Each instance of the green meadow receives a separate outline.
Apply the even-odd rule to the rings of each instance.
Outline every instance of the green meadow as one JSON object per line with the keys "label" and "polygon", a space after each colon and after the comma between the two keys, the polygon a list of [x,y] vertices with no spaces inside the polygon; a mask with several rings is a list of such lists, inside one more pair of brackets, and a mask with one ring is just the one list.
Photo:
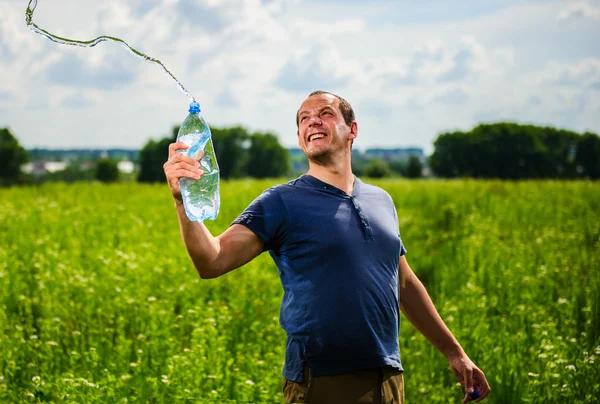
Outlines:
{"label": "green meadow", "polygon": [[[48,184],[37,187],[0,189],[0,402],[131,403],[176,403],[282,402],[281,381],[285,335],[278,322],[282,290],[274,263],[266,253],[247,265],[215,280],[200,280],[188,258],[180,238],[176,215],[167,185],[114,184],[73,184]],[[459,180],[449,181],[374,180],[394,198],[409,263],[427,288],[439,312],[475,363],[485,372],[492,389],[487,403],[592,403],[600,397],[600,183],[587,182],[526,181],[520,182]],[[405,374],[407,403],[460,403],[464,395],[443,357],[402,317],[400,344]],[[277,181],[240,180],[222,183],[220,218],[207,223],[214,235],[223,232],[252,199]]]}

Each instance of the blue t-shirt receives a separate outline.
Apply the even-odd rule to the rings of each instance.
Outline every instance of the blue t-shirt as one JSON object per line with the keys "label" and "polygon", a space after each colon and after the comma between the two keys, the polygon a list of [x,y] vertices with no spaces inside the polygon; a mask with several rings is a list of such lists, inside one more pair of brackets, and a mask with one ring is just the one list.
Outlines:
{"label": "blue t-shirt", "polygon": [[275,186],[264,191],[234,222],[246,226],[260,238],[276,264],[284,291],[279,321],[288,335],[283,376],[291,381],[302,382],[304,361],[308,362],[313,375],[317,377],[388,365],[401,370],[398,339],[399,327],[398,266],[400,256],[406,253],[399,232],[396,211],[391,197],[382,189],[365,183],[356,178],[351,196],[339,189],[306,174],[286,184]]}

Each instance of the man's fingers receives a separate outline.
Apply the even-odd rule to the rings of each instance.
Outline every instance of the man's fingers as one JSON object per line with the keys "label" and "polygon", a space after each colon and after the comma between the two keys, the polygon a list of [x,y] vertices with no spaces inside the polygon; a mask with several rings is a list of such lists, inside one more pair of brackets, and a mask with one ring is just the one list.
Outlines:
{"label": "man's fingers", "polygon": [[203,175],[202,171],[179,169],[173,171],[168,174],[169,181],[177,180],[177,181],[181,178],[189,178],[197,180],[198,179]]}
{"label": "man's fingers", "polygon": [[205,154],[204,150],[198,150],[194,156],[193,157],[194,160],[199,161],[203,158]]}
{"label": "man's fingers", "polygon": [[173,157],[177,152],[177,150],[184,150],[189,148],[190,147],[186,144],[182,142],[178,142],[174,143],[171,143],[168,148],[169,152],[168,157],[169,159]]}
{"label": "man's fingers", "polygon": [[179,153],[176,153],[168,159],[163,166],[166,170],[170,165],[175,165],[181,163],[185,163],[191,166],[198,167],[199,169],[200,165],[198,161],[183,154]]}
{"label": "man's fingers", "polygon": [[465,396],[462,402],[463,404],[472,401],[472,400],[469,395],[474,392],[473,383],[473,372],[471,368],[467,367],[464,368],[462,376],[463,387],[465,391]]}
{"label": "man's fingers", "polygon": [[464,371],[464,375],[465,387],[466,393],[469,394],[473,393],[474,390],[473,385],[473,372],[471,368],[467,367],[466,367]]}
{"label": "man's fingers", "polygon": [[169,166],[175,169],[183,169],[193,171],[200,171],[198,162],[196,162],[192,160],[191,162],[185,161],[174,162]]}
{"label": "man's fingers", "polygon": [[479,370],[475,370],[473,377],[474,381],[474,387],[476,387],[481,394],[479,398],[474,401],[478,402],[482,401],[489,394],[491,390],[483,372]]}

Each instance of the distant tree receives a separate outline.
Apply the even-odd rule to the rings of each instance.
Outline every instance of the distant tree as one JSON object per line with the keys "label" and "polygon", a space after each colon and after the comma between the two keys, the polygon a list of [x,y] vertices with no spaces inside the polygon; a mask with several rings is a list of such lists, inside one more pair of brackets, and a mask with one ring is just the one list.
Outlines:
{"label": "distant tree", "polygon": [[366,166],[364,172],[365,176],[372,178],[382,178],[391,176],[392,174],[391,170],[387,163],[380,159],[372,159]]}
{"label": "distant tree", "polygon": [[441,177],[462,177],[515,179],[538,178],[574,178],[576,174],[573,152],[582,136],[574,132],[547,127],[540,127],[510,123],[481,124],[467,132],[456,132],[441,134],[434,142],[435,151],[430,159],[430,166],[434,173]]}
{"label": "distant tree", "polygon": [[575,161],[577,166],[579,166],[582,171],[582,175],[591,179],[600,179],[600,137],[597,135],[592,133],[586,132],[579,140],[577,145]]}
{"label": "distant tree", "polygon": [[96,178],[97,180],[105,183],[118,181],[119,177],[119,171],[117,163],[113,160],[106,158],[100,158],[96,163]]}
{"label": "distant tree", "polygon": [[244,146],[246,141],[250,139],[250,135],[246,129],[240,126],[228,128],[211,128],[211,132],[213,141],[214,148],[219,167],[221,177],[222,179],[243,177],[246,173],[247,159],[247,151]]}
{"label": "distant tree", "polygon": [[94,180],[95,176],[95,170],[88,168],[82,168],[80,163],[76,162],[72,162],[63,170],[48,173],[39,179],[40,182],[60,182],[71,183],[79,181],[90,181]]}
{"label": "distant tree", "polygon": [[166,178],[164,173],[163,164],[168,160],[168,145],[176,141],[179,126],[173,126],[171,137],[165,137],[158,141],[151,140],[140,150],[139,159],[140,170],[138,176],[138,181],[148,183],[165,182]]}
{"label": "distant tree", "polygon": [[29,156],[23,147],[19,143],[15,136],[11,132],[8,128],[0,128],[0,185],[7,186],[23,183],[25,178],[20,167],[29,161]]}
{"label": "distant tree", "polygon": [[278,139],[275,135],[268,133],[253,133],[250,139],[251,143],[248,151],[247,172],[250,176],[257,178],[267,178],[280,177],[287,174],[290,168],[289,155],[288,151],[279,143]]}
{"label": "distant tree", "polygon": [[[246,129],[240,126],[225,128],[211,127],[211,133],[213,144],[219,167],[221,179],[242,177],[247,174],[248,153],[245,147],[250,135]],[[163,165],[168,158],[168,145],[176,141],[180,126],[173,126],[171,137],[165,137],[158,141],[151,140],[140,150],[139,157],[139,161],[140,169],[138,177],[138,181],[143,182],[161,182],[165,181]]]}
{"label": "distant tree", "polygon": [[463,154],[467,149],[467,134],[463,132],[457,131],[458,132],[440,134],[434,142],[434,146],[435,150],[430,159],[430,165],[435,173],[442,177],[456,177],[462,175],[464,168],[462,165],[464,158]]}
{"label": "distant tree", "polygon": [[395,159],[397,160],[392,160],[387,163],[392,172],[397,175],[403,176],[407,176],[407,163],[405,160]]}
{"label": "distant tree", "polygon": [[352,149],[351,162],[352,170],[355,175],[360,177],[364,175],[366,165],[368,161],[360,151],[356,149]]}
{"label": "distant tree", "polygon": [[408,162],[406,170],[408,179],[409,178],[419,178],[422,176],[423,166],[418,156],[410,156]]}

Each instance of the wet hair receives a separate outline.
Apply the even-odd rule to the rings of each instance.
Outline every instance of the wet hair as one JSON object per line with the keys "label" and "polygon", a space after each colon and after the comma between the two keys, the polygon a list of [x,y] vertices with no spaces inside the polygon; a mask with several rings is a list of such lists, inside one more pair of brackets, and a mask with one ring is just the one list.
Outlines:
{"label": "wet hair", "polygon": [[[333,96],[339,100],[339,109],[342,115],[347,126],[351,126],[352,123],[355,119],[355,115],[353,110],[350,104],[343,98],[335,94],[326,91],[318,90],[309,94],[308,99],[312,96],[324,94],[328,94]],[[299,127],[299,114],[300,110],[298,110],[296,116],[296,123]]]}

